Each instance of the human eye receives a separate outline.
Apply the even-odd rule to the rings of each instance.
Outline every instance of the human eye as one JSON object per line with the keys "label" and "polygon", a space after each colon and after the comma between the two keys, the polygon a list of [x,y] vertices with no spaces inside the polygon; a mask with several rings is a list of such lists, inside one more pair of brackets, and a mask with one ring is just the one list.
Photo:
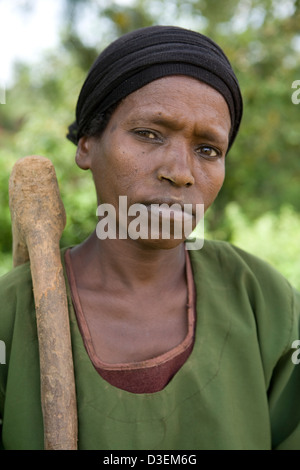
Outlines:
{"label": "human eye", "polygon": [[222,152],[218,149],[209,145],[202,145],[198,147],[196,151],[198,155],[205,158],[209,160],[214,160],[219,158],[222,156]]}
{"label": "human eye", "polygon": [[134,129],[134,134],[143,139],[144,140],[159,141],[161,140],[161,136],[158,133],[158,132],[148,129]]}

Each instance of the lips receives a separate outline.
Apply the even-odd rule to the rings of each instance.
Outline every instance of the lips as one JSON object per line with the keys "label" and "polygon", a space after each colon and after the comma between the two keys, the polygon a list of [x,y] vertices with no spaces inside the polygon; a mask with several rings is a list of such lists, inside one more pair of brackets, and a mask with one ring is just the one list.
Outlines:
{"label": "lips", "polygon": [[175,222],[180,222],[185,221],[183,222],[191,221],[193,217],[192,213],[187,213],[180,205],[176,205],[179,207],[170,206],[170,207],[166,204],[152,204],[147,207],[148,212],[154,217],[159,218],[171,221],[172,220]]}
{"label": "lips", "polygon": [[169,216],[174,212],[174,216],[182,218],[183,215],[189,217],[195,216],[194,205],[192,204],[186,204],[181,201],[183,200],[176,199],[165,198],[161,199],[154,199],[150,201],[145,202],[144,204],[150,212],[157,214],[160,213],[162,217]]}

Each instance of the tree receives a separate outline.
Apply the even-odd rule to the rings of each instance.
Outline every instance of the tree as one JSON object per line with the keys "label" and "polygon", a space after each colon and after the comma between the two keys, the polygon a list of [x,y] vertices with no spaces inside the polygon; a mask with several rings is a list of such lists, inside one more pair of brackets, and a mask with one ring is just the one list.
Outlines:
{"label": "tree", "polygon": [[[74,164],[75,147],[64,138],[67,125],[73,120],[76,101],[83,80],[91,64],[98,54],[107,44],[120,35],[136,28],[156,24],[174,24],[197,30],[208,35],[222,46],[233,64],[241,85],[244,98],[244,116],[239,136],[227,159],[227,172],[225,184],[206,220],[207,230],[215,236],[230,240],[233,235],[232,226],[225,217],[225,209],[230,202],[235,202],[252,221],[269,211],[279,214],[283,206],[290,205],[295,211],[300,212],[300,200],[299,196],[300,172],[299,146],[300,142],[299,121],[300,106],[292,102],[292,83],[300,77],[300,42],[299,38],[300,10],[300,0],[288,0],[283,4],[281,0],[230,0],[226,2],[214,0],[134,0],[124,5],[115,1],[85,0],[65,0],[65,9],[62,19],[61,48],[47,55],[38,68],[32,70],[25,66],[19,66],[16,83],[9,92],[10,96],[8,103],[0,108],[0,130],[1,141],[0,156],[1,174],[0,178],[2,211],[0,218],[2,228],[0,236],[0,247],[4,253],[9,252],[11,246],[9,213],[7,207],[7,181],[12,164],[17,158],[32,153],[40,153],[52,159],[56,167],[68,218],[68,224],[61,244],[76,243],[88,233],[95,224],[95,199],[93,185],[89,178],[84,178]],[[83,22],[89,28],[82,29]]]}

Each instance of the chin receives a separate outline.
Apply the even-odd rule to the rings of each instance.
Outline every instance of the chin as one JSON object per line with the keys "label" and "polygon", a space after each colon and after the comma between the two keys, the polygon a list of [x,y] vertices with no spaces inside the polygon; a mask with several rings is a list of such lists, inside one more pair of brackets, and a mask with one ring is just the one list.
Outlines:
{"label": "chin", "polygon": [[140,239],[135,240],[135,242],[145,249],[162,250],[169,250],[174,249],[183,244],[185,240],[186,239],[165,239],[161,238],[157,239],[144,239],[140,238]]}

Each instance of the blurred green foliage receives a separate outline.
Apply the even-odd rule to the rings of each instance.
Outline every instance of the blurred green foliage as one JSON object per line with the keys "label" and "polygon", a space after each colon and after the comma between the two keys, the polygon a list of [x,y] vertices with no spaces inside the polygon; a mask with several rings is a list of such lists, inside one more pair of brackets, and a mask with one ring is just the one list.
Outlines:
{"label": "blurred green foliage", "polygon": [[[300,272],[299,251],[300,229],[300,214],[289,206],[281,206],[280,211],[275,213],[271,211],[265,213],[252,221],[243,213],[241,207],[235,203],[230,203],[226,206],[224,219],[228,228],[231,233],[230,241],[235,245],[265,260],[282,273],[296,288],[300,289]],[[205,233],[206,238],[215,238],[215,233]]]}
{"label": "blurred green foliage", "polygon": [[64,0],[60,48],[47,53],[38,65],[17,64],[15,84],[6,92],[6,105],[0,105],[0,225],[0,274],[11,268],[11,231],[8,204],[8,181],[11,168],[17,159],[30,154],[41,154],[51,159],[55,166],[67,215],[67,225],[61,242],[63,246],[79,243],[92,231],[96,223],[96,199],[91,175],[84,175],[74,163],[76,147],[65,138],[68,125],[73,121],[77,96],[91,63],[106,45],[121,34],[136,28],[153,24],[174,24],[197,30],[208,35],[222,46],[232,63],[241,84],[245,109],[240,134],[228,156],[226,181],[218,198],[206,217],[206,229],[210,237],[227,240],[263,257],[273,264],[296,285],[300,287],[299,265],[300,215],[299,187],[300,183],[300,106],[292,103],[292,82],[300,78],[300,0],[231,0],[224,2],[220,0],[133,0],[125,4],[106,0]]}

